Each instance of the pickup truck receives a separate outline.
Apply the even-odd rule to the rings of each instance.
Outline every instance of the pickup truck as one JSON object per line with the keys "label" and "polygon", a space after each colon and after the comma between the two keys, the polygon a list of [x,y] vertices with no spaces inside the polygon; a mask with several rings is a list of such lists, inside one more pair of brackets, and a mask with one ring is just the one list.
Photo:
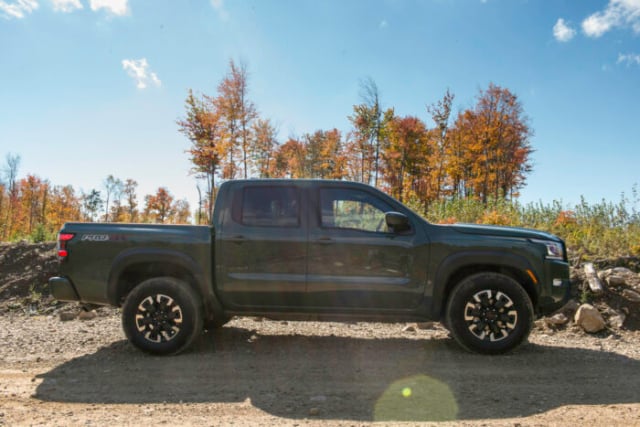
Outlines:
{"label": "pickup truck", "polygon": [[460,224],[433,225],[393,198],[368,185],[340,180],[232,180],[222,184],[217,195],[211,226],[66,223],[58,235],[59,276],[49,279],[50,290],[57,300],[121,307],[123,329],[130,342],[141,350],[152,354],[175,354],[186,349],[203,330],[221,327],[234,316],[261,316],[269,319],[388,322],[441,321],[458,343],[467,350],[487,354],[505,353],[527,339],[536,316],[556,309],[569,298],[569,270],[565,245],[559,237],[539,231],[516,228]]}

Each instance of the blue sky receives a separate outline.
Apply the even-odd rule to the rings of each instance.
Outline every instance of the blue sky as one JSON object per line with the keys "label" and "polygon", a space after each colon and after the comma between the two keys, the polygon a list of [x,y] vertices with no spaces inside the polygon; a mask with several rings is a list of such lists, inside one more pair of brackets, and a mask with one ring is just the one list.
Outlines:
{"label": "blue sky", "polygon": [[521,195],[522,202],[562,200],[573,205],[583,194],[589,201],[618,200],[622,191],[629,194],[634,183],[640,183],[640,0],[424,0],[418,1],[216,0],[186,1],[152,0],[0,0],[0,157],[10,153],[21,155],[20,177],[32,172],[58,185],[71,184],[80,190],[100,189],[107,174],[139,181],[139,197],[165,185],[177,198],[187,198],[194,208],[197,194],[186,153],[189,143],[178,131],[175,122],[183,113],[188,88],[213,95],[231,60],[246,62],[250,75],[250,95],[261,115],[277,123],[281,139],[321,129],[349,130],[348,116],[359,99],[359,80],[370,76],[378,84],[384,106],[428,120],[425,106],[440,99],[448,87],[455,95],[454,107],[461,109],[473,106],[475,96],[491,82],[517,93],[536,135],[532,138],[534,171]]}

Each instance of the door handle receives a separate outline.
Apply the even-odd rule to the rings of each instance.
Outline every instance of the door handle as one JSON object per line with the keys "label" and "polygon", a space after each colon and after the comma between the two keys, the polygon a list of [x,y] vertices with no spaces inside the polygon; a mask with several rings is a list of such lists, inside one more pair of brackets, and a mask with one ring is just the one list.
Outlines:
{"label": "door handle", "polygon": [[324,237],[319,237],[316,241],[317,243],[322,244],[328,244],[333,242],[333,239],[329,237],[323,236]]}
{"label": "door handle", "polygon": [[240,244],[247,240],[246,239],[243,235],[238,235],[231,237],[228,240],[233,243]]}

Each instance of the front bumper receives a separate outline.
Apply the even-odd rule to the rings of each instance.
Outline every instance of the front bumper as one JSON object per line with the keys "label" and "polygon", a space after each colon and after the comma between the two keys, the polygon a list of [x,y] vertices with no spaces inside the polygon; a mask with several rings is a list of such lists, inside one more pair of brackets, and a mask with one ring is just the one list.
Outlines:
{"label": "front bumper", "polygon": [[545,274],[546,280],[542,287],[539,302],[539,308],[540,314],[547,314],[552,312],[563,306],[571,298],[571,283],[568,263],[563,261],[555,260],[547,260],[545,263]]}
{"label": "front bumper", "polygon": [[50,292],[56,300],[63,301],[75,302],[80,300],[79,294],[77,292],[75,288],[70,280],[64,277],[53,277],[48,280]]}

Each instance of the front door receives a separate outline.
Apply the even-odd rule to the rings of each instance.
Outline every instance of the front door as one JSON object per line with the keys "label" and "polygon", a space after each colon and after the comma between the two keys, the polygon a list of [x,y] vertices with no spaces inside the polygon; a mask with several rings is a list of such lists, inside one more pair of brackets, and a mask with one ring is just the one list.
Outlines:
{"label": "front door", "polygon": [[426,276],[427,251],[426,246],[416,247],[416,228],[400,233],[394,233],[387,229],[384,213],[395,210],[383,196],[367,189],[321,186],[315,195],[316,213],[310,218],[309,257],[307,282],[308,296],[307,304],[315,308],[360,309],[409,309],[417,306],[423,299]]}

